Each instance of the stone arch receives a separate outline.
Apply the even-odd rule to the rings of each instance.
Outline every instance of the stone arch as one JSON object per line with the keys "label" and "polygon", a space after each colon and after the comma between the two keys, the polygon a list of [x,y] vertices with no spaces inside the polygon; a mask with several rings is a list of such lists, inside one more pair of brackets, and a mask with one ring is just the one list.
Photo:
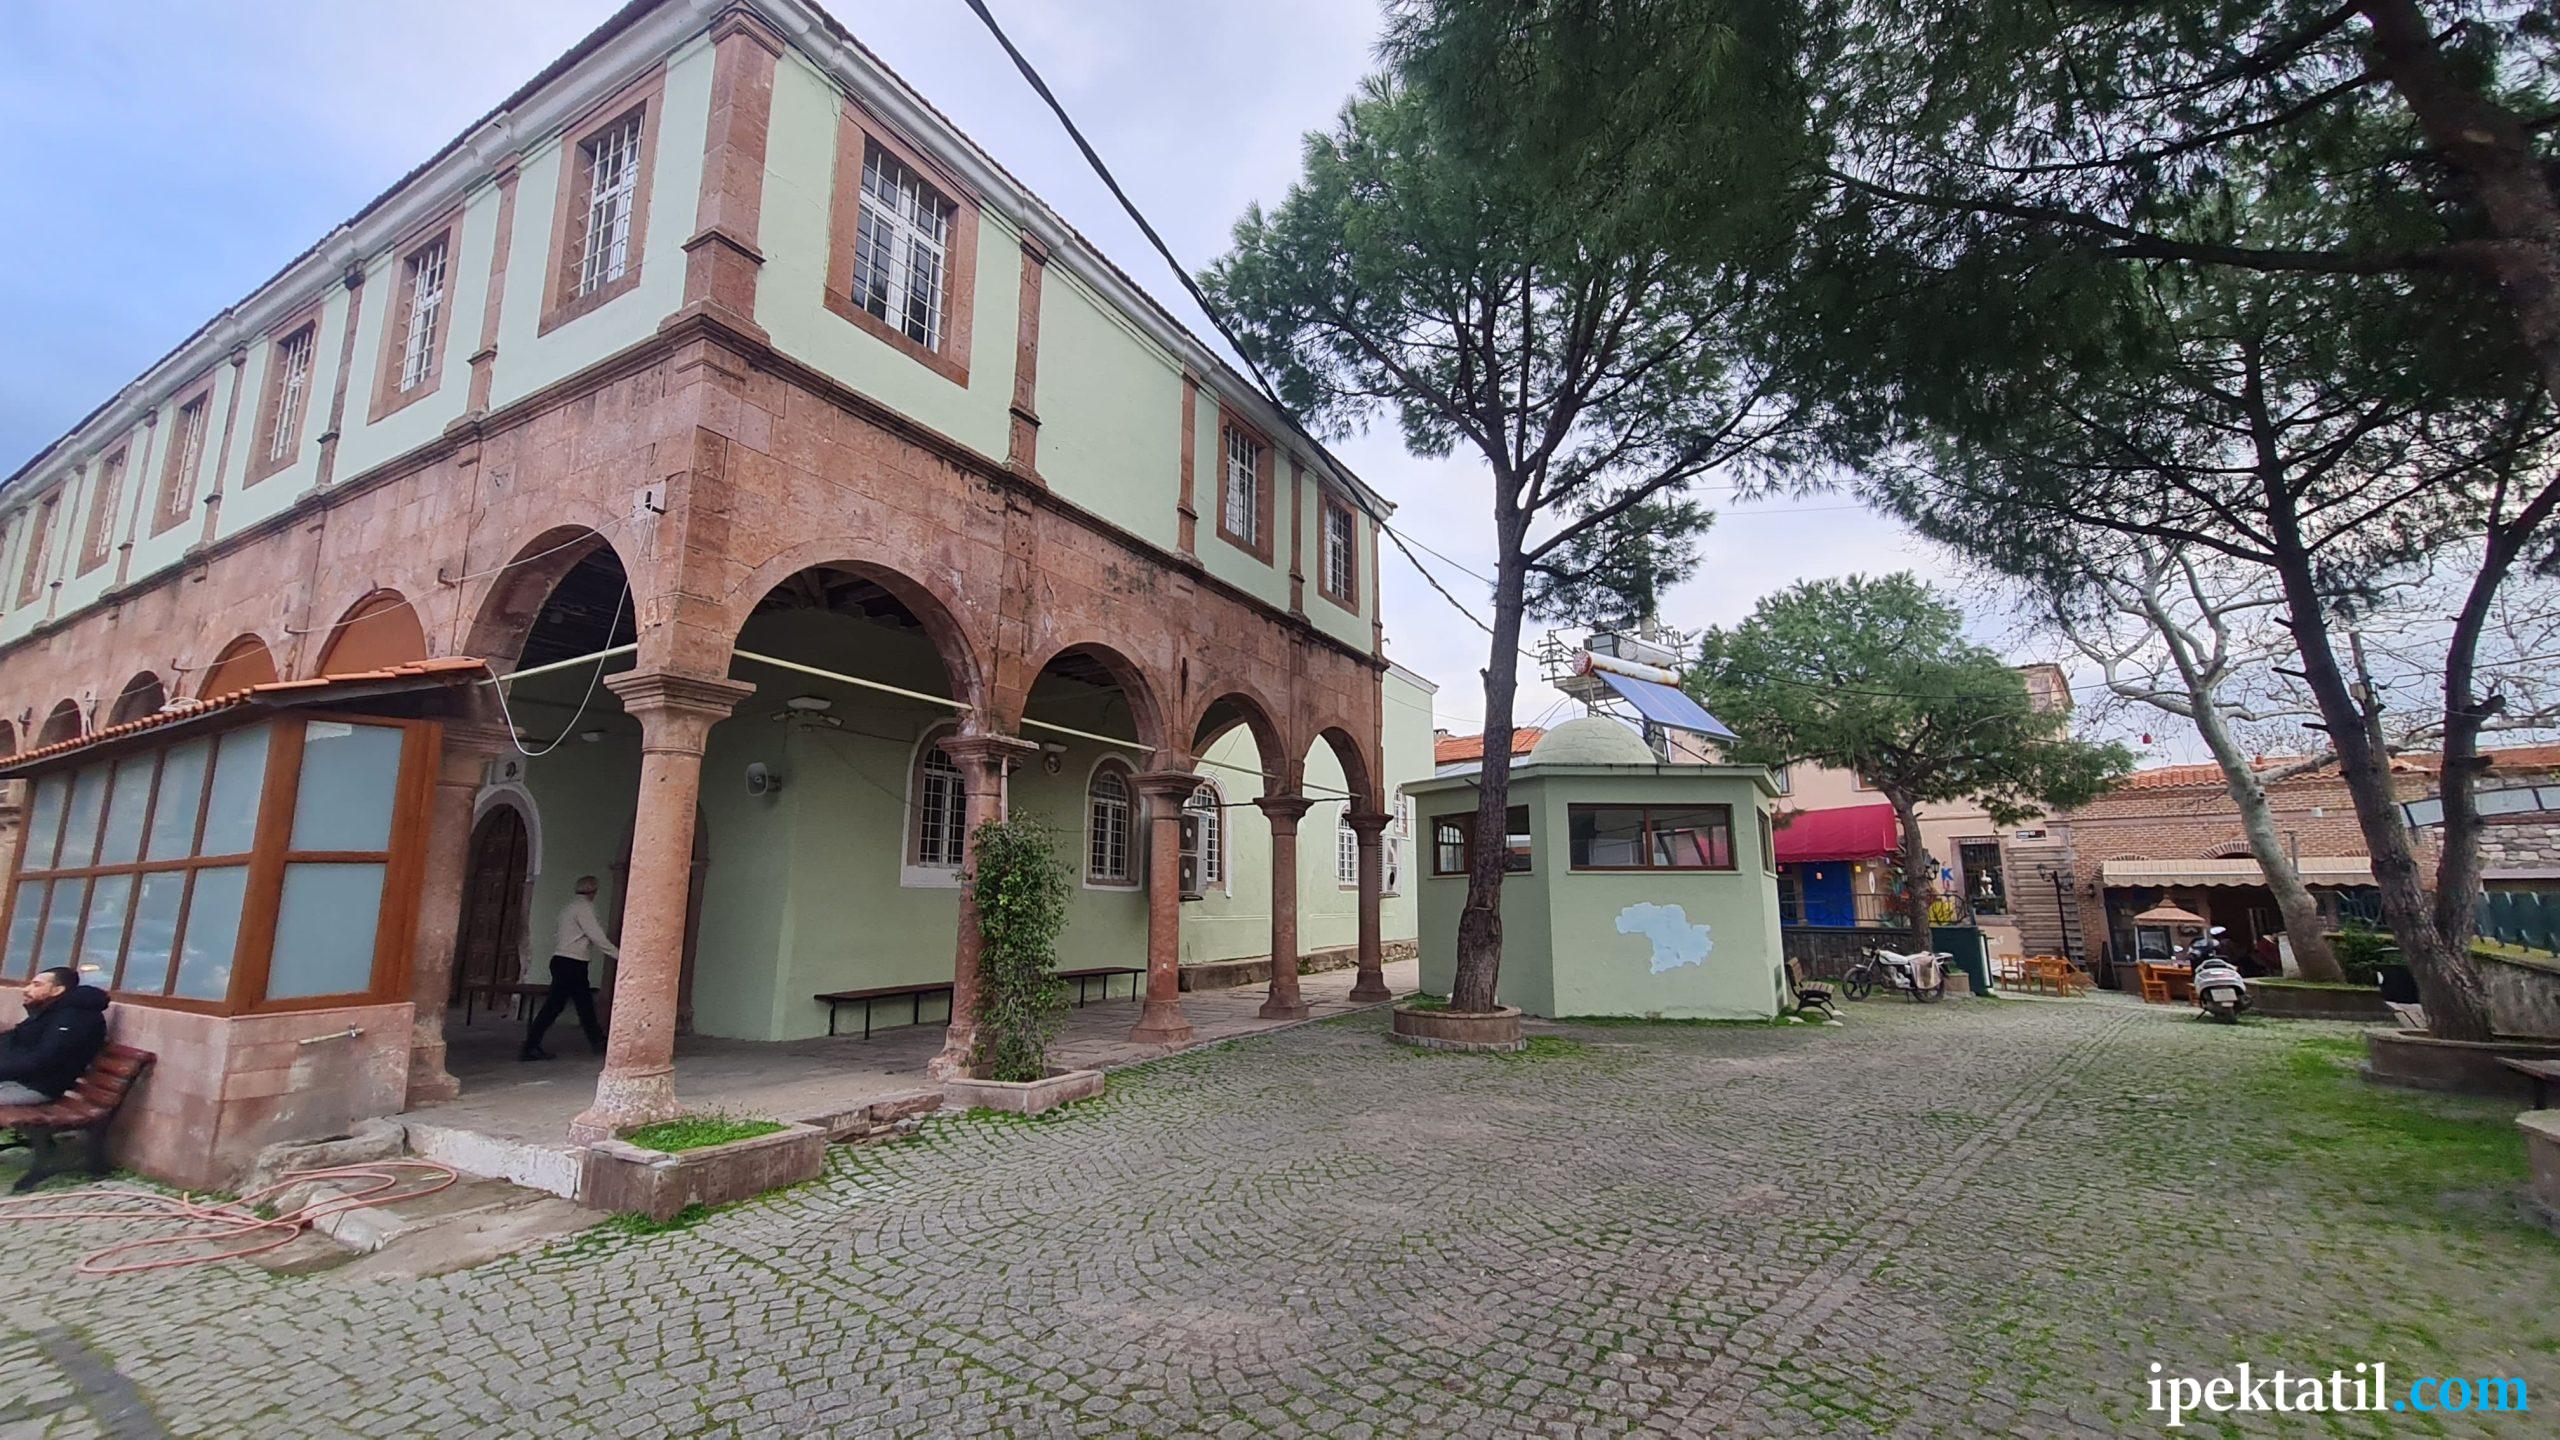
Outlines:
{"label": "stone arch", "polygon": [[1019,733],[1041,679],[1052,674],[1082,671],[1106,676],[1124,697],[1135,734],[1131,737],[1150,758],[1149,763],[1177,754],[1158,688],[1149,678],[1143,668],[1118,649],[1098,641],[1080,641],[1059,646],[1031,671],[1032,681],[1017,700],[1015,713],[1000,717],[1004,730]]}
{"label": "stone arch", "polygon": [[225,645],[205,671],[196,691],[198,698],[209,700],[259,685],[272,683],[281,677],[271,650],[259,634],[248,632],[235,637]]}
{"label": "stone arch", "polygon": [[2253,858],[2253,853],[2249,843],[2245,837],[2233,837],[2216,844],[2209,852],[2209,858],[2220,859],[2243,858]]}
{"label": "stone arch", "polygon": [[1325,744],[1332,752],[1343,770],[1346,789],[1366,810],[1383,811],[1386,805],[1378,789],[1379,768],[1360,739],[1341,725],[1328,725],[1319,730],[1313,743]]}
{"label": "stone arch", "polygon": [[38,731],[32,748],[40,748],[80,738],[86,728],[82,709],[75,699],[65,698],[57,703],[47,714]]}
{"label": "stone arch", "polygon": [[1265,794],[1279,794],[1293,792],[1302,781],[1302,755],[1291,752],[1272,707],[1249,688],[1238,686],[1214,694],[1199,707],[1185,731],[1190,753],[1195,757],[1205,754],[1213,741],[1240,724],[1253,736],[1262,773],[1260,777]]}
{"label": "stone arch", "polygon": [[13,722],[0,717],[0,755],[11,755],[17,753],[20,748],[17,725]]}
{"label": "stone arch", "polygon": [[137,673],[126,681],[111,706],[106,721],[106,725],[119,725],[139,720],[156,713],[165,707],[168,698],[166,688],[154,672],[144,670]]}
{"label": "stone arch", "polygon": [[941,661],[954,700],[982,718],[985,712],[986,680],[982,659],[958,617],[966,608],[940,585],[876,561],[847,557],[859,547],[840,538],[809,542],[772,556],[734,586],[723,604],[729,615],[729,636],[739,633],[755,610],[775,590],[812,571],[835,572],[877,586],[916,620]]}
{"label": "stone arch", "polygon": [[[538,619],[562,581],[600,551],[608,553],[628,577],[629,564],[604,534],[588,524],[566,524],[547,528],[525,541],[491,580],[463,638],[462,653],[481,658],[501,673],[517,668]],[[636,614],[636,599],[628,607]]]}
{"label": "stone arch", "polygon": [[396,590],[385,588],[368,593],[348,608],[331,630],[312,673],[319,676],[359,673],[422,660],[429,656],[425,635],[414,606]]}

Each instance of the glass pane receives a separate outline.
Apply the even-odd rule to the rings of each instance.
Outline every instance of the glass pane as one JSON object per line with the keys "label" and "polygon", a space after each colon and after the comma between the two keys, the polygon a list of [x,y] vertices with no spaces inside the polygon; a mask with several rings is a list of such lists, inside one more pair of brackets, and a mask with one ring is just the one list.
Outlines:
{"label": "glass pane", "polygon": [[49,882],[38,880],[20,880],[15,894],[5,952],[5,964],[0,964],[0,973],[13,978],[29,977],[32,973],[36,936],[42,924]]}
{"label": "glass pane", "polygon": [[38,955],[38,963],[47,967],[72,963],[79,926],[90,886],[88,879],[55,882]]}
{"label": "glass pane", "polygon": [[1529,810],[1524,806],[1512,806],[1506,810],[1507,846],[1505,869],[1510,872],[1527,872],[1532,866],[1533,842]]}
{"label": "glass pane", "polygon": [[184,871],[153,872],[141,878],[120,989],[151,994],[161,993],[166,987],[170,958],[187,877]]}
{"label": "glass pane", "polygon": [[1640,808],[1598,807],[1574,807],[1568,816],[1572,866],[1579,868],[1640,866],[1645,863],[1643,852],[1643,812]]}
{"label": "glass pane", "polygon": [[264,780],[269,728],[263,724],[227,733],[220,738],[215,756],[214,776],[206,807],[205,830],[200,855],[242,854],[252,848]]}
{"label": "glass pane", "polygon": [[363,992],[371,988],[377,920],[385,867],[382,863],[303,863],[286,867],[265,997],[272,1000]]}
{"label": "glass pane", "polygon": [[70,812],[57,862],[58,868],[77,868],[92,864],[96,846],[96,838],[109,778],[107,766],[95,765],[79,770],[74,777],[70,802]]}
{"label": "glass pane", "polygon": [[405,732],[396,727],[313,720],[306,727],[291,848],[298,851],[382,851],[388,849],[396,779]]}
{"label": "glass pane", "polygon": [[112,987],[116,980],[116,968],[123,941],[126,913],[133,893],[135,877],[128,875],[111,875],[97,878],[76,964],[85,982],[103,987]]}
{"label": "glass pane", "polygon": [[65,775],[57,773],[38,780],[34,785],[25,835],[25,869],[46,869],[52,866],[58,841],[58,831],[64,794],[68,782]]}
{"label": "glass pane", "polygon": [[1724,869],[1732,867],[1729,809],[1721,806],[1658,808],[1650,811],[1653,834],[1653,865],[1693,869]]}
{"label": "glass pane", "polygon": [[195,999],[223,1000],[228,993],[247,873],[245,865],[204,869],[196,873],[178,960],[178,979],[173,995]]}
{"label": "glass pane", "polygon": [[127,758],[116,766],[110,793],[98,863],[104,865],[131,864],[138,855],[157,756],[146,755]]}
{"label": "glass pane", "polygon": [[195,822],[202,806],[204,777],[212,746],[211,740],[197,739],[175,746],[165,753],[162,763],[158,797],[152,816],[145,857],[154,860],[181,858],[192,852]]}

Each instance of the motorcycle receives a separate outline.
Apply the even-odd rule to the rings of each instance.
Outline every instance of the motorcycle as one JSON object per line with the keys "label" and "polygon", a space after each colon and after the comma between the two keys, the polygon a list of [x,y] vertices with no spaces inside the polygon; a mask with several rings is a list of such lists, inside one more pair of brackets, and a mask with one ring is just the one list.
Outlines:
{"label": "motorcycle", "polygon": [[1945,995],[1945,964],[1954,957],[1948,952],[1899,953],[1870,947],[1842,978],[1842,989],[1847,998],[1860,1001],[1883,987],[1905,992],[1914,1002],[1935,1001]]}
{"label": "motorcycle", "polygon": [[2227,1024],[2236,1024],[2240,1015],[2253,1007],[2253,998],[2238,964],[2223,952],[2224,927],[2214,926],[2190,947],[2186,958],[2191,967],[2190,986],[2198,1008],[2198,1018],[2209,1018]]}

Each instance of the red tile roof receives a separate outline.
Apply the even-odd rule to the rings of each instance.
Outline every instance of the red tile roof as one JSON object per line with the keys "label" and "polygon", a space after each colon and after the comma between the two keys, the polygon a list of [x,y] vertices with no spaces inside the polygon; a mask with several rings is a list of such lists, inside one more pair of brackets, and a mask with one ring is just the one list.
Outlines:
{"label": "red tile roof", "polygon": [[[2220,766],[2209,763],[2158,766],[2136,771],[2123,782],[2121,788],[2140,790],[2223,785]],[[2560,744],[2542,744],[2483,750],[2493,770],[2511,774],[2560,769]],[[2429,752],[2404,754],[2393,757],[2392,768],[2400,773],[2433,774],[2441,768],[2441,754]],[[2298,756],[2262,756],[2257,759],[2257,768],[2264,770],[2298,761]]]}
{"label": "red tile roof", "polygon": [[181,699],[148,716],[22,752],[0,763],[12,769],[226,710],[264,704],[294,705],[324,703],[340,693],[406,681],[427,682],[487,671],[486,662],[474,657],[459,656],[416,661],[374,670],[268,682],[202,700]]}
{"label": "red tile roof", "polygon": [[[1435,744],[1435,765],[1444,765],[1480,761],[1483,755],[1483,736],[1476,735],[1438,737]],[[1521,726],[1513,731],[1512,752],[1515,757],[1525,755],[1546,732],[1539,726]]]}

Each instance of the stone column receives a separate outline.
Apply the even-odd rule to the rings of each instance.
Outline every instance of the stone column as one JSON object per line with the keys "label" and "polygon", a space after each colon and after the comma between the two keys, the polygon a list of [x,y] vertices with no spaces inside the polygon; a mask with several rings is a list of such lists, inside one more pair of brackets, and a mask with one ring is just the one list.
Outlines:
{"label": "stone column", "polygon": [[1268,998],[1258,1012],[1262,1018],[1280,1020],[1304,1019],[1310,1012],[1301,995],[1298,938],[1298,827],[1313,802],[1304,795],[1262,796],[1254,802],[1268,820],[1271,840],[1271,977]]}
{"label": "stone column", "polygon": [[460,1093],[459,1084],[446,1068],[445,1020],[450,996],[475,817],[474,806],[490,760],[511,745],[507,730],[456,720],[443,724],[436,782],[432,792],[411,971],[411,990],[414,1012],[406,1104],[410,1107],[451,1099]]}
{"label": "stone column", "polygon": [[614,1008],[605,1063],[592,1105],[570,1123],[569,1139],[588,1145],[632,1126],[674,1117],[678,1112],[672,1077],[672,1055],[690,886],[692,842],[700,785],[701,758],[709,730],[755,689],[748,683],[658,671],[634,671],[605,680],[642,727],[642,762],[626,891]]}
{"label": "stone column", "polygon": [[1187,1043],[1194,1032],[1182,1014],[1180,999],[1180,857],[1183,804],[1201,783],[1199,775],[1186,771],[1153,771],[1135,776],[1136,788],[1144,802],[1148,839],[1148,984],[1142,1014],[1130,1037],[1134,1042],[1172,1046]]}
{"label": "stone column", "polygon": [[[965,792],[963,874],[974,857],[974,836],[979,825],[1006,816],[1004,775],[1011,762],[1038,750],[1035,743],[1008,736],[963,734],[941,742],[940,747],[961,771]],[[977,1006],[981,942],[973,891],[965,882],[958,894],[953,987],[944,1049],[926,1066],[929,1077],[949,1080],[967,1075],[977,1036]]]}
{"label": "stone column", "polygon": [[1356,833],[1358,864],[1358,971],[1349,998],[1355,1002],[1385,1001],[1393,998],[1383,979],[1381,904],[1383,876],[1383,832],[1393,818],[1387,813],[1356,811],[1349,813],[1346,820]]}

